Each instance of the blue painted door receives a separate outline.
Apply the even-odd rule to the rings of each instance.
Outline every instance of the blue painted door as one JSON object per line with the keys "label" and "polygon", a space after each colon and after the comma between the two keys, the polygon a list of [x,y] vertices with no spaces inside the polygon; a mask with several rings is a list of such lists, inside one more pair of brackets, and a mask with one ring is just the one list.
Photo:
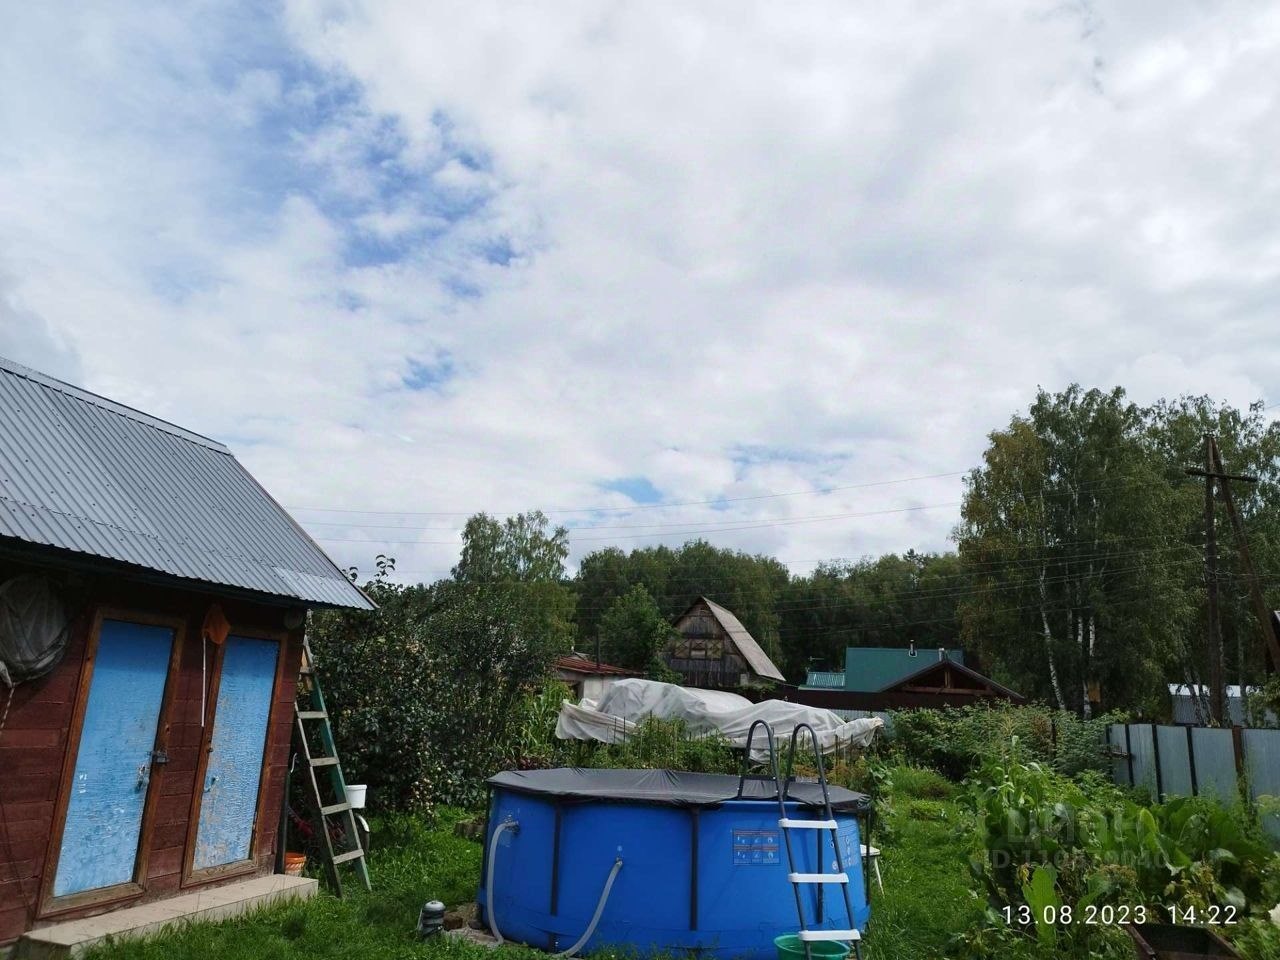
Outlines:
{"label": "blue painted door", "polygon": [[55,897],[131,882],[135,876],[143,814],[149,786],[152,758],[174,636],[173,628],[103,619],[100,628],[54,882]]}
{"label": "blue painted door", "polygon": [[250,858],[270,709],[273,697],[279,646],[278,642],[229,635],[225,643],[209,756],[203,785],[193,866],[198,870],[246,860]]}

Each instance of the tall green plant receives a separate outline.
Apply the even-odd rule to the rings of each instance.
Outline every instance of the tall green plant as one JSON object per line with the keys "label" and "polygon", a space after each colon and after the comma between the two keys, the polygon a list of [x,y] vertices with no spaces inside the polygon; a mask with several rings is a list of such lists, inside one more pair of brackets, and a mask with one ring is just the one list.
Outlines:
{"label": "tall green plant", "polygon": [[[1094,785],[1087,794],[1074,782],[1038,764],[1020,759],[1016,742],[1004,756],[988,761],[972,785],[969,801],[978,819],[982,853],[970,863],[976,887],[987,899],[991,924],[1016,928],[1048,945],[1063,937],[1086,940],[1094,935],[1088,928],[1089,908],[1143,909],[1151,921],[1170,920],[1170,909],[1232,908],[1240,918],[1254,904],[1266,905],[1264,880],[1274,857],[1251,818],[1202,798],[1180,798],[1148,807],[1136,804],[1117,789]],[[1072,920],[1045,906],[1070,905]],[[1054,931],[1045,930],[1046,923],[1059,927]]]}
{"label": "tall green plant", "polygon": [[446,581],[430,587],[405,587],[378,581],[365,587],[380,607],[372,613],[331,611],[314,614],[308,629],[346,771],[370,785],[372,802],[383,809],[420,809],[435,803],[471,805],[483,796],[483,779],[502,767],[517,733],[520,698],[546,677],[555,641],[547,622],[526,606],[516,592],[496,585],[479,589]]}

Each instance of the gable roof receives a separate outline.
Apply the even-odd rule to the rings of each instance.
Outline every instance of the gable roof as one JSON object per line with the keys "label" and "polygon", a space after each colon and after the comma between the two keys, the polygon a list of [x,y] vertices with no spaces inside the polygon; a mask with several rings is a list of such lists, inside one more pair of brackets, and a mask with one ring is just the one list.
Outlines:
{"label": "gable roof", "polygon": [[27,544],[113,561],[167,576],[321,606],[373,609],[373,605],[221,443],[0,358],[0,547]]}
{"label": "gable roof", "polygon": [[699,597],[688,609],[677,618],[677,623],[700,603],[704,603],[731,639],[754,673],[759,676],[784,682],[784,677],[773,662],[734,614],[726,608],[705,597]]}
{"label": "gable roof", "polygon": [[[976,682],[980,685],[1018,701],[1025,700],[1022,695],[977,672],[960,662],[951,661],[949,665],[951,670]],[[880,692],[898,689],[915,683],[932,673],[945,669],[948,665],[941,659],[925,665],[920,669],[906,676],[893,681],[882,688]]]}
{"label": "gable roof", "polygon": [[[918,649],[914,657],[909,648],[885,647],[850,647],[846,649],[845,677],[844,690],[856,692],[876,692],[940,660],[936,649]],[[964,651],[947,649],[946,656],[955,663],[964,664]]]}

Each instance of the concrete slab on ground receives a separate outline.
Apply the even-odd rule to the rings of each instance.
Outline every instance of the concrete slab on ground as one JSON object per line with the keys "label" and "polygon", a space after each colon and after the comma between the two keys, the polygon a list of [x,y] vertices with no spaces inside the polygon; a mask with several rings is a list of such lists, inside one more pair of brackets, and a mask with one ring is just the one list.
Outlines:
{"label": "concrete slab on ground", "polygon": [[444,931],[442,935],[458,939],[489,948],[495,948],[499,946],[497,939],[487,930],[475,929],[466,926]]}
{"label": "concrete slab on ground", "polygon": [[318,890],[318,880],[276,874],[223,885],[78,920],[67,921],[29,931],[17,943],[13,960],[62,960],[73,957],[102,941],[143,937],[187,922],[223,920],[241,915],[253,909],[289,900],[311,898]]}

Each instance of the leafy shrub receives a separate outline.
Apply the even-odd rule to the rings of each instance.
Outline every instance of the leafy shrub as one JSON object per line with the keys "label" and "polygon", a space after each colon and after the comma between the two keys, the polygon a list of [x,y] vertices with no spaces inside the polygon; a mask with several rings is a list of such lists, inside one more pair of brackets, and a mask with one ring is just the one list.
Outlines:
{"label": "leafy shrub", "polygon": [[691,735],[682,720],[666,720],[650,717],[640,722],[624,742],[617,744],[584,743],[575,745],[573,761],[576,765],[599,768],[642,769],[662,769],[733,774],[740,771],[740,753],[732,748],[726,739],[718,735]]}
{"label": "leafy shrub", "polygon": [[1000,754],[1015,737],[1024,755],[1062,773],[1073,775],[1089,769],[1107,770],[1105,750],[1107,725],[1120,719],[1110,714],[1084,721],[1071,712],[1055,711],[1041,705],[1020,706],[1002,703],[954,708],[901,710],[891,713],[892,738],[888,750],[904,763],[934,768],[954,780],[962,780],[976,771],[987,757]]}
{"label": "leafy shrub", "polygon": [[308,629],[337,742],[349,779],[367,782],[376,805],[383,810],[421,810],[436,802],[472,806],[483,800],[483,779],[505,765],[520,734],[518,704],[547,674],[552,647],[544,626],[513,591],[500,588],[482,589],[445,581],[430,587],[403,587],[378,581],[366,587],[380,607],[374,613],[331,611],[314,614]]}
{"label": "leafy shrub", "polygon": [[906,797],[939,800],[948,799],[954,796],[959,788],[933,769],[908,766],[895,767],[892,773],[892,780],[894,792]]}
{"label": "leafy shrub", "polygon": [[1051,947],[1062,936],[1088,941],[1095,933],[1079,923],[1054,931],[1045,930],[1042,907],[1066,904],[1078,912],[1091,906],[1147,906],[1153,921],[1163,919],[1160,908],[1203,909],[1211,905],[1233,906],[1243,915],[1251,904],[1263,903],[1271,854],[1255,820],[1204,798],[1177,798],[1158,805],[1139,806],[1115,788],[1084,791],[1079,785],[1037,762],[1021,759],[1016,740],[1003,757],[990,760],[972,785],[969,801],[977,816],[984,855],[971,861],[971,874],[988,902],[992,924],[1007,925],[997,911],[1029,905],[1037,917],[1035,933],[1042,946]]}
{"label": "leafy shrub", "polygon": [[516,726],[506,759],[508,766],[524,769],[536,769],[563,765],[568,755],[568,745],[555,737],[555,729],[562,702],[573,697],[571,689],[560,680],[549,680],[541,687],[525,694],[516,707]]}

